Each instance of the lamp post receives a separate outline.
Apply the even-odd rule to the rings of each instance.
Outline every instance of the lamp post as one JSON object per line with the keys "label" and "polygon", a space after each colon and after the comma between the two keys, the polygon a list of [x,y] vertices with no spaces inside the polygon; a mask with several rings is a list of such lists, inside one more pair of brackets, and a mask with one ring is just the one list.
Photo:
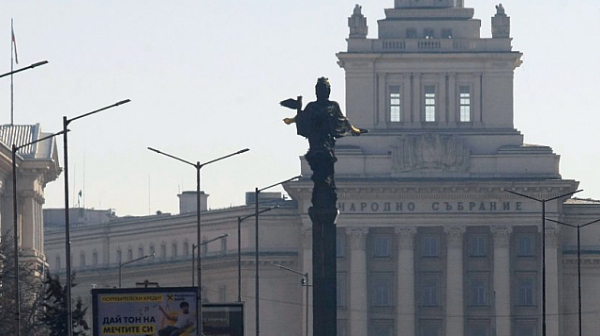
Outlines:
{"label": "lamp post", "polygon": [[546,226],[545,222],[546,218],[546,202],[552,201],[561,198],[570,196],[583,190],[578,190],[560,195],[556,196],[546,199],[539,199],[531,196],[508,190],[505,190],[506,192],[536,201],[542,204],[542,336],[546,336],[546,267],[545,263],[546,257],[545,245],[546,237]]}
{"label": "lamp post", "polygon": [[[233,153],[202,163],[198,162],[194,163],[166,153],[148,146],[149,150],[168,157],[194,167],[196,170],[197,186],[196,184],[197,204],[197,244],[200,244],[201,240],[201,206],[200,183],[200,170],[205,166],[212,163],[249,151],[248,147]],[[201,276],[201,256],[200,249],[197,250],[197,274],[198,282],[196,302],[198,313],[196,317],[196,323],[198,330],[198,335],[202,335],[203,330],[202,319],[202,297],[201,289],[202,285]]]}
{"label": "lamp post", "polygon": [[581,292],[581,261],[580,256],[581,258],[580,243],[580,229],[587,226],[595,223],[600,222],[600,219],[595,220],[590,222],[579,225],[570,224],[554,220],[548,218],[546,219],[550,221],[558,224],[563,225],[577,229],[577,263],[578,285],[578,318],[579,336],[583,335],[582,334],[582,315]]}
{"label": "lamp post", "polygon": [[149,254],[123,263],[119,262],[119,288],[121,288],[122,278],[122,267],[129,264],[137,262],[143,260],[147,258],[154,257],[155,255],[155,253],[151,253],[153,254]]}
{"label": "lamp post", "polygon": [[[195,256],[194,252],[198,246],[199,245],[193,244],[192,245],[192,287],[194,287],[195,282],[195,274],[194,270],[195,266]],[[202,246],[214,241],[227,237],[230,234],[224,234],[215,238],[205,241],[200,244]]]}
{"label": "lamp post", "polygon": [[48,63],[47,59],[43,61],[37,62],[30,65],[26,67],[22,68],[12,71],[5,73],[0,75],[0,78],[11,75],[27,70],[32,69],[34,68]]}
{"label": "lamp post", "polygon": [[294,180],[298,179],[302,176],[300,175],[277,183],[261,189],[255,187],[255,262],[256,266],[255,271],[255,310],[256,336],[259,336],[260,332],[259,305],[259,215],[258,217],[259,211],[258,205],[259,203],[259,196],[260,192],[285,183]]}
{"label": "lamp post", "polygon": [[67,326],[68,334],[65,336],[73,336],[72,323],[72,313],[71,290],[72,277],[71,270],[71,247],[70,234],[69,211],[69,203],[68,164],[68,143],[67,128],[70,123],[74,121],[108,109],[122,105],[130,102],[132,100],[126,99],[105,107],[86,113],[80,115],[70,119],[63,115],[63,134],[64,156],[64,168],[65,210],[65,218],[66,262],[66,276],[67,280],[66,284],[67,322]]}
{"label": "lamp post", "polygon": [[14,250],[15,284],[15,321],[16,335],[21,336],[20,327],[20,283],[19,285],[20,278],[19,271],[18,226],[18,213],[17,180],[17,169],[16,160],[17,152],[21,149],[39,142],[53,138],[66,132],[65,130],[41,138],[18,146],[15,144],[12,145],[12,154],[11,158],[12,162],[12,186],[13,190],[12,194],[13,202],[13,228]]}
{"label": "lamp post", "polygon": [[302,273],[298,271],[284,266],[279,264],[275,264],[275,266],[279,267],[279,268],[299,275],[304,277],[303,278],[301,284],[303,286],[305,286],[306,292],[305,296],[306,294],[305,301],[306,299],[305,316],[305,332],[306,336],[309,336],[309,287],[311,286],[309,283],[309,273]]}
{"label": "lamp post", "polygon": [[260,214],[271,210],[279,206],[273,206],[275,207],[270,207],[262,210],[257,213],[255,213],[242,217],[238,217],[237,228],[238,239],[237,240],[237,254],[238,262],[237,260],[238,272],[238,302],[241,302],[241,223],[246,219]]}

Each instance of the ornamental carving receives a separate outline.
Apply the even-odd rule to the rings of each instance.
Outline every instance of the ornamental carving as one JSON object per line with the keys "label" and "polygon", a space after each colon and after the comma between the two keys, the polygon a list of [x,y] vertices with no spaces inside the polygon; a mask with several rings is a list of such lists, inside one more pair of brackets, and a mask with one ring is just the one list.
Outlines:
{"label": "ornamental carving", "polygon": [[366,250],[366,241],[368,234],[368,228],[347,228],[346,233],[349,237],[351,250]]}
{"label": "ornamental carving", "polygon": [[512,227],[508,226],[492,226],[491,229],[491,233],[493,234],[494,244],[495,248],[507,248],[509,247],[510,239],[510,235],[512,231]]}
{"label": "ornamental carving", "polygon": [[462,139],[456,135],[443,135],[430,133],[416,136],[409,135],[405,135],[398,138],[396,144],[392,145],[392,170],[402,173],[421,170],[426,171],[455,172],[467,172],[469,169],[470,151],[464,144]]}
{"label": "ornamental carving", "polygon": [[455,248],[462,249],[463,241],[463,235],[465,231],[465,227],[455,226],[449,226],[444,228],[446,235],[447,240],[448,248]]}
{"label": "ornamental carving", "polygon": [[393,230],[397,236],[398,242],[399,247],[405,249],[412,249],[414,245],[414,237],[417,231],[415,227],[397,227]]}

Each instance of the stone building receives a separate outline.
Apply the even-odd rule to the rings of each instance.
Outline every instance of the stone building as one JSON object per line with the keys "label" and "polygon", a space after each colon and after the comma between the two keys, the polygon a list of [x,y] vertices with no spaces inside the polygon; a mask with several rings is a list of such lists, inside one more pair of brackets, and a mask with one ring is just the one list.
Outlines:
{"label": "stone building", "polygon": [[[44,190],[48,182],[56,180],[61,171],[59,164],[55,138],[51,138],[22,148],[17,153],[16,159],[17,179],[17,218],[19,245],[22,261],[41,265],[45,264],[42,207],[44,203]],[[13,252],[14,223],[12,154],[12,145],[22,146],[52,134],[42,132],[39,124],[33,125],[0,125],[0,241],[11,244],[4,247]]]}
{"label": "stone building", "polygon": [[[396,0],[393,8],[385,9],[385,18],[378,21],[378,38],[368,38],[368,23],[357,4],[349,20],[348,49],[338,54],[339,65],[346,71],[346,113],[354,124],[371,131],[367,134],[338,141],[336,172],[339,200],[337,247],[338,265],[338,335],[459,336],[533,336],[542,335],[542,253],[545,257],[546,335],[557,336],[575,335],[577,328],[577,264],[575,230],[549,222],[542,233],[542,203],[510,193],[515,192],[539,199],[549,199],[577,191],[578,182],[560,177],[558,156],[549,146],[526,144],[514,124],[513,91],[514,71],[520,66],[522,54],[511,47],[510,18],[500,4],[492,21],[491,38],[483,38],[473,9],[465,7],[462,0]],[[115,286],[119,260],[131,260],[152,251],[158,256],[128,268],[126,286],[148,279],[166,285],[187,285],[191,282],[190,249],[195,233],[194,213],[113,219],[103,224],[82,226],[73,230],[73,265],[79,265],[80,294],[86,294],[92,283],[101,286]],[[260,240],[261,298],[261,335],[270,336],[285,334],[304,335],[304,300],[297,276],[277,269],[276,264],[311,273],[311,225],[308,213],[312,184],[308,164],[301,158],[302,180],[284,185],[292,200],[261,218]],[[236,244],[236,218],[253,212],[251,205],[205,212],[206,239],[229,232],[228,240],[205,248],[205,284],[209,301],[236,301]],[[600,319],[600,265],[599,226],[588,226],[582,240],[583,330],[596,330]],[[545,202],[546,218],[577,225],[600,219],[600,202],[564,196]],[[242,229],[243,271],[242,299],[246,302],[246,334],[254,334],[253,225],[245,221]],[[46,234],[49,261],[60,271],[61,237],[58,230]]]}

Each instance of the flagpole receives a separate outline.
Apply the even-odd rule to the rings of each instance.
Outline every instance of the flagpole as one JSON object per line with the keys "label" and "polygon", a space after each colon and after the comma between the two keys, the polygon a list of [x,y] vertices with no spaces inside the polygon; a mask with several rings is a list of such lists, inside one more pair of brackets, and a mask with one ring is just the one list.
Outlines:
{"label": "flagpole", "polygon": [[[10,87],[11,101],[10,99],[11,107],[10,111],[11,113],[11,121],[10,123],[12,127],[14,124],[14,118],[13,120],[14,112],[14,99],[13,92],[14,94],[13,83],[13,74],[11,74],[10,77]],[[14,34],[13,19],[11,18],[11,55],[10,59],[11,65],[11,72],[15,71],[14,70],[14,63],[13,59],[15,42]]]}

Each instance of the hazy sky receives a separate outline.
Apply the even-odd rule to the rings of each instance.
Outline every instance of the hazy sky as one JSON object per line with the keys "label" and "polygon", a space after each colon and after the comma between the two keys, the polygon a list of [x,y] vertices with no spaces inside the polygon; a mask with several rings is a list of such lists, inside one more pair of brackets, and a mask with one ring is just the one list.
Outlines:
{"label": "hazy sky", "polygon": [[[202,189],[210,194],[209,207],[220,208],[244,203],[244,193],[300,174],[299,157],[307,150],[307,143],[280,120],[294,112],[280,107],[279,100],[300,95],[312,100],[315,78],[326,75],[332,81],[332,98],[345,106],[344,71],[337,66],[336,52],[346,50],[347,20],[357,0],[263,0],[255,1],[141,0],[63,1],[3,0],[0,4],[0,60],[2,73],[10,71],[10,21],[13,17],[21,67],[46,58],[50,64],[15,75],[15,124],[40,123],[44,131],[53,132],[62,129],[62,115],[73,117],[129,97],[130,104],[73,122],[69,138],[71,197],[83,189],[85,207],[115,209],[118,215],[142,215],[157,211],[178,213],[178,192],[195,189],[195,169],[147,150],[148,145],[192,161],[206,161],[248,147],[251,152],[202,168]],[[523,65],[515,71],[515,127],[525,134],[525,143],[550,145],[561,157],[562,178],[579,180],[584,191],[579,197],[600,198],[600,103],[600,66],[600,4],[599,0],[547,1],[502,0],[511,21],[514,50],[524,52]],[[369,26],[369,37],[377,37],[377,20],[384,18],[383,8],[393,7],[393,0],[372,0],[361,3]],[[475,8],[475,16],[482,20],[482,37],[490,37],[490,19],[499,0],[465,0],[466,6]],[[0,79],[0,123],[10,123],[10,97],[9,78]],[[63,207],[63,178],[46,187],[46,207]],[[58,139],[59,150],[62,161],[62,139]]]}

